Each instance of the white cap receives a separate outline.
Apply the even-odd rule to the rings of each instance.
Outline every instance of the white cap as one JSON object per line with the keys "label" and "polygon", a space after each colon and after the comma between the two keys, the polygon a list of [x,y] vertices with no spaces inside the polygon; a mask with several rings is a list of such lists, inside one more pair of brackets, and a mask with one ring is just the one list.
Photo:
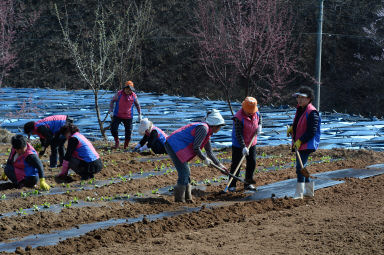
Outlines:
{"label": "white cap", "polygon": [[144,135],[147,130],[151,128],[153,124],[152,123],[152,122],[147,119],[149,118],[143,118],[140,122],[138,130],[139,134]]}
{"label": "white cap", "polygon": [[308,95],[304,93],[296,92],[298,93],[295,93],[291,96],[295,97],[300,96],[304,97],[308,97]]}
{"label": "white cap", "polygon": [[207,115],[205,121],[206,121],[208,125],[213,126],[221,126],[225,125],[225,122],[222,116],[218,110],[214,109],[213,109],[209,111],[208,110]]}

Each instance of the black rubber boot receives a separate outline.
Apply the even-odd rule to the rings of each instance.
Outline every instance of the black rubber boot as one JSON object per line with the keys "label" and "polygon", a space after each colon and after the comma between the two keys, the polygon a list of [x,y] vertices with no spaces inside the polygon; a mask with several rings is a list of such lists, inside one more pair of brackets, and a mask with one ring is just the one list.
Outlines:
{"label": "black rubber boot", "polygon": [[185,185],[176,185],[174,188],[174,192],[175,202],[184,202],[185,204],[185,199],[186,187]]}

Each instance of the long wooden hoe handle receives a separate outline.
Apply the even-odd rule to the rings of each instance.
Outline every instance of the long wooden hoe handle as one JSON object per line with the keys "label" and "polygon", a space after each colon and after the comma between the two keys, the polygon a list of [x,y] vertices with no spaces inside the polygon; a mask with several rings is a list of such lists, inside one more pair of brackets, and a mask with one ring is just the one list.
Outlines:
{"label": "long wooden hoe handle", "polygon": [[[243,155],[240,161],[233,174],[235,177],[237,173],[240,168],[241,165],[245,158],[245,155]],[[250,143],[247,148],[249,149],[247,150],[249,150],[257,136],[257,131],[256,131]],[[224,192],[227,192],[230,185],[233,180],[233,178],[231,177],[228,182],[226,188],[225,186]]]}

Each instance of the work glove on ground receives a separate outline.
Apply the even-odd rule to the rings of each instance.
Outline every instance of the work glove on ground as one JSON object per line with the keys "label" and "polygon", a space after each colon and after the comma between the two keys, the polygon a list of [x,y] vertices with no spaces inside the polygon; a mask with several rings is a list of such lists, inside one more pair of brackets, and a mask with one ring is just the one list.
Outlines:
{"label": "work glove on ground", "polygon": [[8,180],[8,178],[5,173],[4,171],[1,176],[1,180],[6,181]]}
{"label": "work glove on ground", "polygon": [[60,173],[59,173],[57,177],[62,177],[67,175],[69,170],[69,162],[66,160],[64,160],[62,165],[62,169]]}
{"label": "work glove on ground", "polygon": [[299,139],[294,143],[293,148],[293,149],[298,150],[299,150],[300,147],[302,143],[300,139]]}
{"label": "work glove on ground", "polygon": [[45,178],[41,178],[40,181],[40,189],[45,191],[49,191],[50,190],[50,186],[46,183]]}
{"label": "work glove on ground", "polygon": [[257,129],[257,135],[260,135],[262,131],[262,125],[259,125]]}
{"label": "work glove on ground", "polygon": [[287,129],[287,137],[290,137],[292,135],[293,131],[293,126],[288,126]]}
{"label": "work glove on ground", "polygon": [[133,151],[134,152],[140,151],[139,150],[141,146],[139,142],[134,148]]}
{"label": "work glove on ground", "polygon": [[147,147],[149,146],[146,145],[142,146],[139,150],[139,152],[142,152],[147,150],[149,148]]}
{"label": "work glove on ground", "polygon": [[249,155],[249,151],[247,147],[244,147],[242,150],[243,157],[244,156],[248,156]]}
{"label": "work glove on ground", "polygon": [[204,163],[205,165],[210,166],[212,164],[212,160],[207,157],[206,159],[205,157]]}

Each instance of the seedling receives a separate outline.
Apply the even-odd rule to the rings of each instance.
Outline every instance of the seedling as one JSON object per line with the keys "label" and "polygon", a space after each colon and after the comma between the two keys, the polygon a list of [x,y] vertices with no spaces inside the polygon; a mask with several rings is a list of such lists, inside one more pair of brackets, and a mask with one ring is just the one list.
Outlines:
{"label": "seedling", "polygon": [[1,199],[6,199],[6,195],[4,193],[1,197]]}
{"label": "seedling", "polygon": [[154,194],[159,194],[159,189],[155,189],[151,191],[153,195]]}
{"label": "seedling", "polygon": [[66,188],[70,188],[70,184],[66,184]]}
{"label": "seedling", "polygon": [[264,151],[261,155],[262,157],[266,157],[267,155]]}
{"label": "seedling", "polygon": [[197,181],[195,180],[191,180],[191,185],[193,186],[197,186]]}
{"label": "seedling", "polygon": [[31,193],[35,195],[36,195],[40,194],[39,190],[36,190],[36,189]]}
{"label": "seedling", "polygon": [[140,170],[140,175],[143,175],[144,172],[142,168]]}
{"label": "seedling", "polygon": [[211,184],[210,180],[206,179],[202,182],[205,184],[210,185]]}
{"label": "seedling", "polygon": [[15,212],[19,215],[27,215],[27,214],[23,208],[20,208]]}
{"label": "seedling", "polygon": [[143,197],[143,193],[138,192],[134,195],[138,197]]}
{"label": "seedling", "polygon": [[96,199],[88,196],[86,197],[86,201],[91,202],[92,202]]}
{"label": "seedling", "polygon": [[128,176],[131,177],[132,175],[132,171],[129,171],[129,172]]}
{"label": "seedling", "polygon": [[200,164],[201,162],[200,158],[199,160],[198,158],[195,162],[196,164]]}
{"label": "seedling", "polygon": [[65,209],[66,208],[70,208],[72,206],[72,202],[68,202],[70,203],[64,204]]}
{"label": "seedling", "polygon": [[22,198],[24,198],[28,197],[28,193],[22,192],[20,194]]}
{"label": "seedling", "polygon": [[76,197],[74,197],[72,201],[72,203],[77,204],[79,203],[78,198]]}
{"label": "seedling", "polygon": [[127,199],[131,198],[130,197],[130,195],[128,194],[124,194],[123,197]]}
{"label": "seedling", "polygon": [[50,203],[46,202],[45,202],[42,204],[43,208],[50,208]]}
{"label": "seedling", "polygon": [[214,182],[218,182],[220,181],[216,178],[213,178],[212,181]]}
{"label": "seedling", "polygon": [[122,177],[119,173],[118,178],[124,182],[128,181],[127,180],[127,178],[123,176]]}
{"label": "seedling", "polygon": [[39,211],[40,209],[37,205],[33,205],[33,211]]}

